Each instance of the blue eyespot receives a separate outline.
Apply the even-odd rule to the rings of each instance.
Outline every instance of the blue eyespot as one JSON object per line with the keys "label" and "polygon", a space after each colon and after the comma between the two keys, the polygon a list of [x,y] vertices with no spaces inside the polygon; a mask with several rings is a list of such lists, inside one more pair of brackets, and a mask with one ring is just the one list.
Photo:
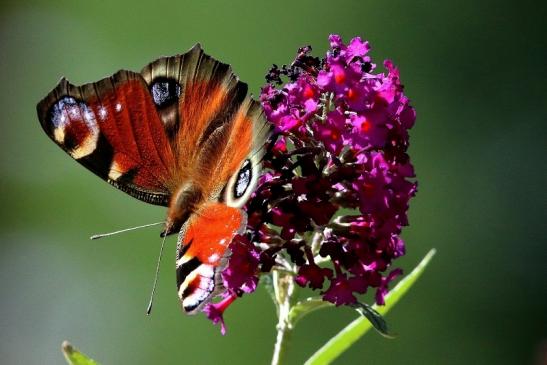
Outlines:
{"label": "blue eyespot", "polygon": [[235,199],[240,198],[244,195],[248,188],[251,182],[252,178],[252,165],[250,160],[246,160],[241,168],[238,173],[236,181],[234,185],[234,195]]}
{"label": "blue eyespot", "polygon": [[150,88],[151,92],[154,102],[158,107],[163,108],[167,107],[177,102],[181,94],[181,88],[179,84],[173,79],[165,78],[157,78],[151,83]]}

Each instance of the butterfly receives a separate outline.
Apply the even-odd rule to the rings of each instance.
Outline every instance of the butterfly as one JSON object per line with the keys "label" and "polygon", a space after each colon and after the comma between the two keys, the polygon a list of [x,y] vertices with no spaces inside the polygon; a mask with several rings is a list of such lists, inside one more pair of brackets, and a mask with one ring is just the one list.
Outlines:
{"label": "butterfly", "polygon": [[140,73],[122,70],[97,82],[78,86],[71,85],[65,78],[37,105],[38,118],[46,134],[75,160],[113,186],[135,198],[148,203],[167,207],[167,216],[161,236],[164,237],[178,232],[176,266],[177,291],[184,311],[192,315],[223,290],[220,273],[225,266],[229,255],[228,247],[233,238],[245,230],[247,218],[242,208],[257,185],[265,145],[271,131],[270,125],[265,120],[261,106],[248,95],[248,87],[235,76],[230,66],[220,62],[205,53],[198,43],[186,53],[170,57],[162,57],[145,66]]}

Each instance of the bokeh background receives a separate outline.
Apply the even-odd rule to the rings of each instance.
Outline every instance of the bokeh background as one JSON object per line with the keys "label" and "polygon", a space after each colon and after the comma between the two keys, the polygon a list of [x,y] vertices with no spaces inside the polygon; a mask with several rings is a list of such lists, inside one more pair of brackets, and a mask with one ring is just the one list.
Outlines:
{"label": "bokeh background", "polygon": [[[203,316],[189,317],[182,315],[175,292],[172,258],[176,239],[169,240],[152,317],[144,316],[159,244],[157,227],[97,241],[87,239],[91,234],[162,220],[166,210],[139,202],[114,189],[71,160],[43,134],[36,116],[35,105],[64,75],[76,84],[98,80],[121,68],[137,70],[158,56],[182,53],[198,41],[215,57],[229,63],[257,95],[268,66],[290,62],[299,46],[312,44],[317,55],[325,53],[328,33],[340,33],[346,40],[359,35],[371,41],[376,63],[389,56],[400,68],[407,92],[418,112],[418,121],[411,134],[411,155],[419,177],[419,195],[411,202],[410,225],[404,233],[409,254],[396,263],[408,272],[432,246],[439,253],[420,281],[386,318],[399,337],[387,341],[371,331],[336,362],[340,364],[537,364],[539,354],[547,352],[546,143],[546,2],[510,1],[203,1],[3,1],[0,7],[0,175],[0,364],[63,364],[59,345],[65,338],[104,364],[268,364],[274,341],[275,311],[264,289],[242,299],[227,312],[228,335],[224,337]],[[344,308],[314,313],[302,321],[294,333],[286,363],[298,365],[356,315]]]}

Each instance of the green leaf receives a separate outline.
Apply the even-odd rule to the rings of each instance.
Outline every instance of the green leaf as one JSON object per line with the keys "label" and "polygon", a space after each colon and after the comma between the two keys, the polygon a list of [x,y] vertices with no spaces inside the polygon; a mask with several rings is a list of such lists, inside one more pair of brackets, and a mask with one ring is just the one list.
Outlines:
{"label": "green leaf", "polygon": [[334,306],[332,303],[325,301],[320,297],[310,297],[298,302],[290,309],[288,321],[291,328],[301,319],[308,314],[314,311],[319,309],[326,308]]}
{"label": "green leaf", "polygon": [[71,345],[68,341],[64,341],[62,345],[62,351],[66,360],[69,365],[99,365],[99,364],[85,355],[80,352]]}
{"label": "green leaf", "polygon": [[378,333],[387,338],[393,338],[393,336],[389,334],[388,328],[387,324],[382,315],[377,312],[374,308],[367,304],[363,303],[355,303],[354,307],[356,311],[369,320],[370,324],[376,329]]}
{"label": "green leaf", "polygon": [[[306,361],[305,365],[322,365],[329,364],[339,356],[369,330],[373,327],[368,318],[360,317],[353,321],[324,345]],[[386,304],[383,306],[371,306],[381,315],[387,313],[404,295],[422,274],[424,270],[431,260],[436,251],[432,249],[413,270],[413,271],[404,278],[386,295],[385,300]]]}

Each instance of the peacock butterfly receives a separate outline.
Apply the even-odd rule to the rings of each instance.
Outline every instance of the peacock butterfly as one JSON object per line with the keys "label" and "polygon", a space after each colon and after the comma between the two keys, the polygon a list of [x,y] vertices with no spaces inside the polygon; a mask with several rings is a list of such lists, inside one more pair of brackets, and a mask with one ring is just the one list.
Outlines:
{"label": "peacock butterfly", "polygon": [[242,209],[257,183],[265,143],[271,129],[263,116],[261,106],[248,95],[247,86],[234,75],[230,66],[220,62],[205,53],[198,44],[182,55],[160,58],[144,67],[140,73],[122,70],[100,81],[79,86],[72,85],[64,78],[37,106],[38,117],[46,134],[70,156],[114,187],[144,202],[168,207],[167,216],[162,233],[163,237],[178,232],[176,267],[177,291],[185,313],[195,313],[223,288],[219,273],[227,262],[228,247],[234,236],[245,229],[247,217]]}

